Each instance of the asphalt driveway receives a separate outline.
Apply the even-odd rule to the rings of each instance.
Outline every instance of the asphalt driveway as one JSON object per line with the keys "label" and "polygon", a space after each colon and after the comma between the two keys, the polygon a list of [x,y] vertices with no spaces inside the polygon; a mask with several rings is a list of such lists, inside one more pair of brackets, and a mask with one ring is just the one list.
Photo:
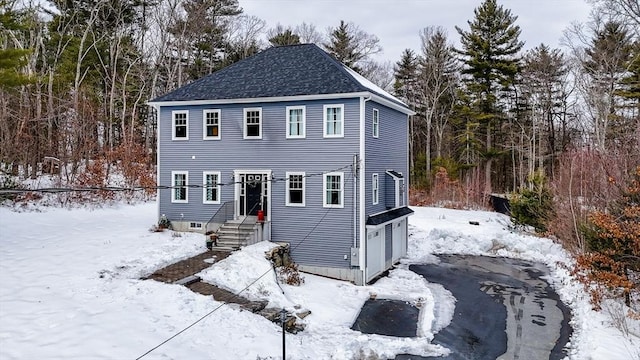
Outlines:
{"label": "asphalt driveway", "polygon": [[557,294],[542,277],[548,274],[548,269],[544,265],[514,259],[474,256],[444,255],[440,257],[442,262],[437,265],[412,265],[410,269],[426,278],[429,282],[440,283],[457,299],[454,316],[450,325],[441,330],[434,338],[434,343],[440,344],[450,349],[452,353],[446,357],[428,358],[412,355],[399,355],[395,359],[445,359],[449,360],[474,359],[517,359],[521,360],[538,359],[563,359],[566,355],[566,346],[572,332],[569,322],[570,318],[570,311],[559,299]]}

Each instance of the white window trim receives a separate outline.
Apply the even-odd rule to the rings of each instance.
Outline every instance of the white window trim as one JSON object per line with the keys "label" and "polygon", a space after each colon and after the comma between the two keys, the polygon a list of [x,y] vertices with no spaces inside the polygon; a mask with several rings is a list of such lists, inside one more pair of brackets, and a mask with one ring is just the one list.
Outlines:
{"label": "white window trim", "polygon": [[[286,139],[298,139],[306,137],[306,106],[286,106]],[[302,133],[299,135],[292,135],[289,133],[290,129],[290,120],[291,122],[290,113],[291,110],[297,110],[302,109]]]}
{"label": "white window trim", "polygon": [[380,125],[379,118],[379,110],[374,108],[373,110],[372,117],[372,134],[373,138],[379,138]]}
{"label": "white window trim", "polygon": [[[323,208],[344,208],[344,191],[345,193],[344,184],[344,172],[332,172],[328,173],[323,173],[323,186],[322,190],[323,192]],[[340,204],[336,205],[337,204],[329,204],[327,196],[327,176],[340,176]]]}
{"label": "white window trim", "polygon": [[[189,175],[188,171],[172,171],[171,174],[171,182],[172,186],[171,193],[171,202],[174,203],[188,203],[189,193]],[[185,199],[183,200],[176,200],[175,198],[176,184],[175,180],[175,176],[180,174],[184,174],[185,176]]]}
{"label": "white window trim", "polygon": [[[221,186],[219,185],[221,178],[221,173],[218,171],[204,171],[202,180],[203,186],[203,204],[220,204],[221,192]],[[208,175],[216,175],[217,177],[217,181],[218,185],[216,185],[217,193],[217,198],[219,198],[215,201],[210,201],[205,199],[207,199],[206,194],[207,196],[206,176]]]}
{"label": "white window trim", "polygon": [[372,176],[372,204],[376,206],[379,202],[379,174],[377,173],[373,173]]}
{"label": "white window trim", "polygon": [[189,229],[194,230],[202,230],[203,226],[203,223],[201,222],[190,222],[189,225]]}
{"label": "white window trim", "polygon": [[[286,182],[286,201],[285,205],[295,207],[302,207],[306,206],[306,176],[305,172],[285,172]],[[290,200],[290,192],[289,194],[290,186],[290,175],[302,175],[302,203],[291,203]]]}
{"label": "white window trim", "polygon": [[[171,120],[172,128],[172,140],[176,140],[178,141],[185,140],[189,140],[189,111],[187,110],[174,110],[176,111],[172,111],[172,116]],[[177,114],[186,114],[186,137],[176,137],[176,122],[175,124]]]}
{"label": "white window trim", "polygon": [[[261,106],[256,108],[243,108],[243,139],[262,139],[262,127],[263,121],[262,110]],[[259,136],[247,136],[247,112],[251,112],[249,111],[258,111],[259,113]]]}
{"label": "white window trim", "polygon": [[[221,110],[219,109],[206,109],[204,110],[203,111],[203,140],[220,140],[221,138]],[[218,117],[218,135],[216,136],[207,136],[207,114],[209,114],[210,113],[217,113]]]}
{"label": "white window trim", "polygon": [[[323,128],[323,138],[344,138],[344,127],[345,123],[344,104],[328,104],[323,106],[323,120],[322,124]],[[327,134],[327,110],[330,108],[340,108],[341,120],[341,133],[338,135],[333,134],[331,135]]]}

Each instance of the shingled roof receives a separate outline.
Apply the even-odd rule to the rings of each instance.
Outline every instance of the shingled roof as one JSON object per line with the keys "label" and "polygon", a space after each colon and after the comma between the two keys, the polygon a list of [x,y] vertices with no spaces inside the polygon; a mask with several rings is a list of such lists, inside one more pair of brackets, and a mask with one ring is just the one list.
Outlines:
{"label": "shingled roof", "polygon": [[379,96],[400,107],[407,108],[405,104],[339,62],[313,43],[287,46],[271,47],[257,54],[190,83],[164,95],[158,97],[149,103],[189,101],[263,98],[369,92]]}

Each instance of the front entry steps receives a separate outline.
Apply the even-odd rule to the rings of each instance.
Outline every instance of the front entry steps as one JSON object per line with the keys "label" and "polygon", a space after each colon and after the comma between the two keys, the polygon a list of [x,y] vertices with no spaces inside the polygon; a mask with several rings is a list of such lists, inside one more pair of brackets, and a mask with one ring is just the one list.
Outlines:
{"label": "front entry steps", "polygon": [[255,236],[258,224],[255,215],[242,220],[230,220],[224,223],[215,233],[216,239],[213,244],[213,246],[218,247],[236,249],[249,245],[251,237]]}

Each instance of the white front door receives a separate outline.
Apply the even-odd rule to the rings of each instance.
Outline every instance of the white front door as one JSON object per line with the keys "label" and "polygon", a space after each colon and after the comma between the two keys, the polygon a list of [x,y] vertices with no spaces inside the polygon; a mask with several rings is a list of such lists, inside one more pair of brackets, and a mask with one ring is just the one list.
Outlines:
{"label": "white front door", "polygon": [[270,200],[271,170],[234,170],[236,210],[235,211],[237,217],[252,216],[256,216],[261,209],[266,219],[270,218],[270,211],[271,207]]}

